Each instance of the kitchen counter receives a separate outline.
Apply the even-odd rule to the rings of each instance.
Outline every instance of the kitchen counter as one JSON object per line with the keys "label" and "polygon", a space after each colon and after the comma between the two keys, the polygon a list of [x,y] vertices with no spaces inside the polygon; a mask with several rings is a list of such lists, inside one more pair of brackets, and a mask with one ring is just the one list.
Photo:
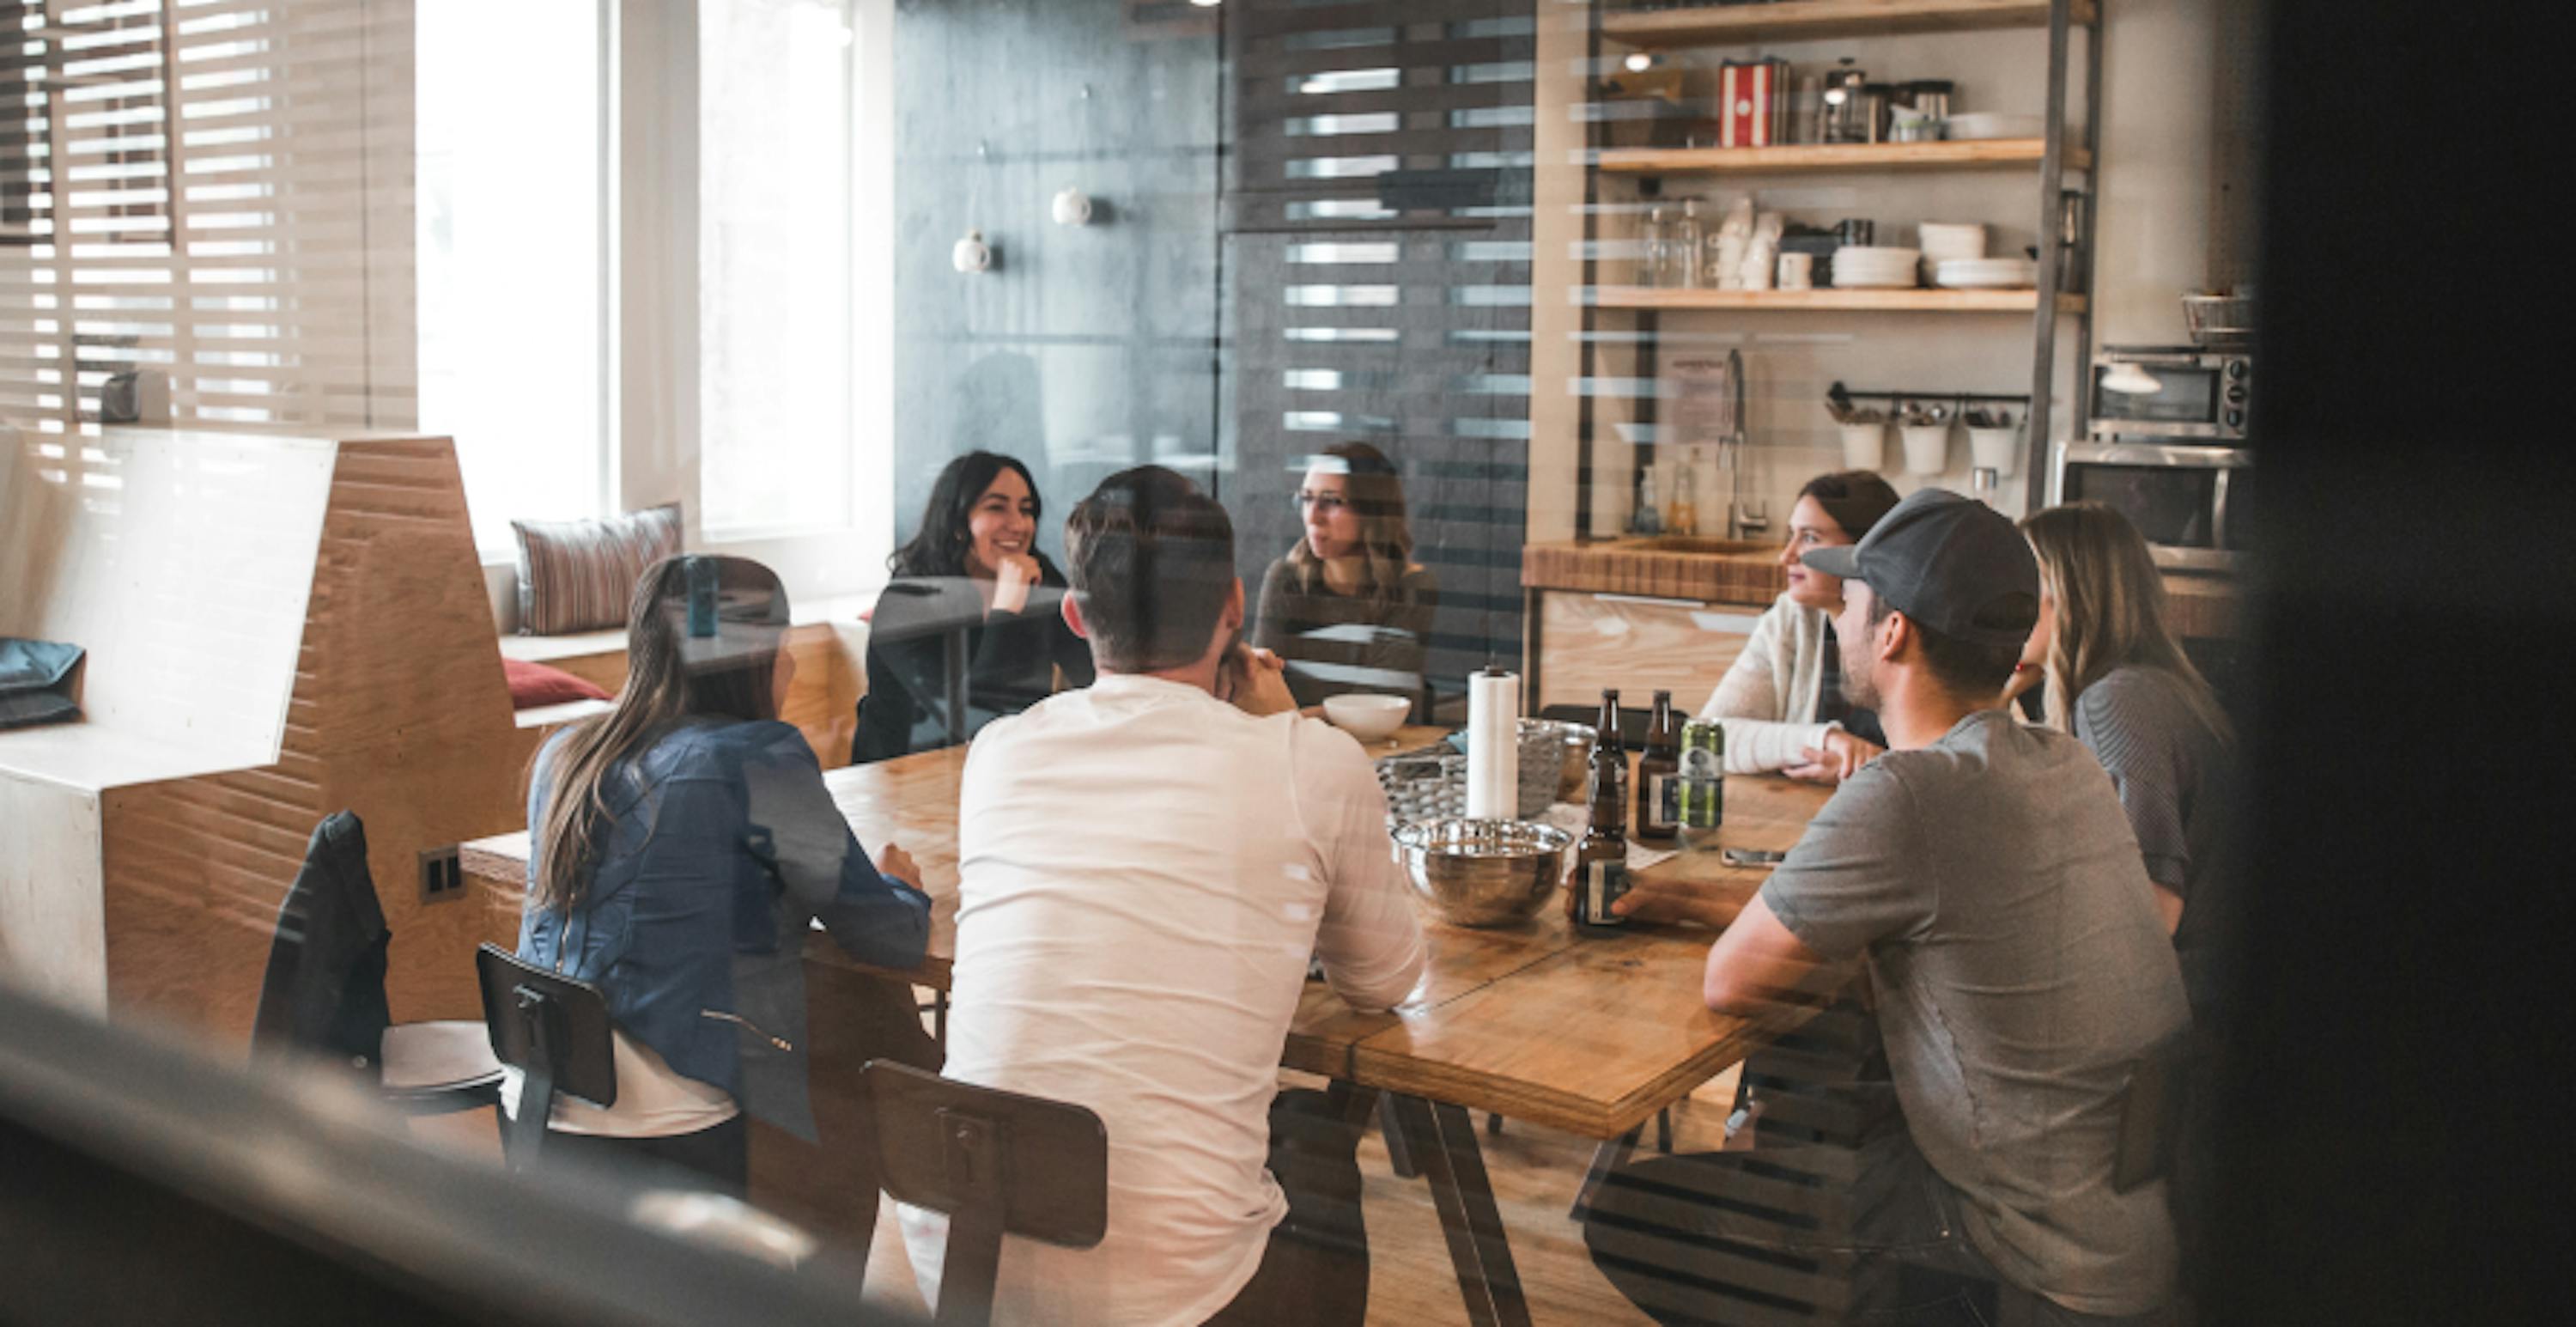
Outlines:
{"label": "kitchen counter", "polygon": [[[1776,541],[1753,542],[1698,536],[1623,536],[1614,538],[1564,541],[1524,546],[1521,585],[1527,591],[1568,591],[1766,607],[1787,588]],[[2187,639],[2233,639],[2239,635],[2244,591],[2237,578],[2221,575],[2167,573],[2168,618],[2176,634]]]}
{"label": "kitchen counter", "polygon": [[1756,606],[1769,605],[1786,587],[1784,569],[1778,564],[1779,543],[1669,535],[1566,541],[1525,546],[1520,584],[1528,591],[1561,590]]}
{"label": "kitchen counter", "polygon": [[2247,592],[2238,580],[2224,575],[2187,575],[2168,573],[2164,578],[2167,595],[2167,622],[2176,635],[2185,639],[2237,640],[2242,633],[2242,615]]}

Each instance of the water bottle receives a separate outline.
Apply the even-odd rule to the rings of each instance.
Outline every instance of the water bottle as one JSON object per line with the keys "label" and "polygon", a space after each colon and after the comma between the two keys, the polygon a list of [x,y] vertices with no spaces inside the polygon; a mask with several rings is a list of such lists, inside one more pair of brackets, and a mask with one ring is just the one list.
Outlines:
{"label": "water bottle", "polygon": [[1670,265],[1670,251],[1673,243],[1672,226],[1663,207],[1657,206],[1650,209],[1641,233],[1639,276],[1638,284],[1647,287],[1666,287],[1665,273]]}
{"label": "water bottle", "polygon": [[1670,254],[1673,268],[1667,279],[1659,280],[1657,284],[1677,288],[1697,287],[1714,282],[1703,281],[1701,254],[1703,227],[1699,214],[1700,200],[1693,198],[1685,201],[1682,217],[1674,224]]}

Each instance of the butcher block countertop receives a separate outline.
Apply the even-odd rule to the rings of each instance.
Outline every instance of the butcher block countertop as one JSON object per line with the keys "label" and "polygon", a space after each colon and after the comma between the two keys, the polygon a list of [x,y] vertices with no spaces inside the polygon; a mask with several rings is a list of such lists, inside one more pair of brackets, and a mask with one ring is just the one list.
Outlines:
{"label": "butcher block countertop", "polygon": [[1784,569],[1777,562],[1780,544],[1691,536],[1639,536],[1528,545],[1524,548],[1521,583],[1527,589],[1581,591],[1751,605],[1767,605],[1785,589]]}
{"label": "butcher block countertop", "polygon": [[[1787,587],[1776,541],[1753,542],[1694,536],[1627,536],[1614,538],[1532,544],[1524,547],[1520,582],[1525,589],[1598,593],[1767,607]],[[2185,638],[2237,638],[2240,634],[2244,592],[2240,581],[2233,577],[2171,573],[2165,577],[2170,623]]]}

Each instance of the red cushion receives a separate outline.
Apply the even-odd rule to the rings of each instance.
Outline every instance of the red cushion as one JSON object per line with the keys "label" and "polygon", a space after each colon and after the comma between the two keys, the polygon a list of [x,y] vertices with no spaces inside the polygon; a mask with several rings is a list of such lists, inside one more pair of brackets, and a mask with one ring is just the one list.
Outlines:
{"label": "red cushion", "polygon": [[515,711],[583,700],[606,700],[611,698],[608,693],[593,683],[565,671],[539,663],[504,657],[502,664]]}

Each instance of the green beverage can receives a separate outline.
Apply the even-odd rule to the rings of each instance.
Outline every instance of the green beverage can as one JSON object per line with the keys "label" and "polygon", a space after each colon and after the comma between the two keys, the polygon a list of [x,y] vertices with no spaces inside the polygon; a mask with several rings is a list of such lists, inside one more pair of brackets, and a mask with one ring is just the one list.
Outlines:
{"label": "green beverage can", "polygon": [[1678,775],[1674,781],[1678,802],[1678,826],[1686,846],[1713,844],[1723,823],[1725,733],[1720,721],[1695,719],[1683,727]]}

